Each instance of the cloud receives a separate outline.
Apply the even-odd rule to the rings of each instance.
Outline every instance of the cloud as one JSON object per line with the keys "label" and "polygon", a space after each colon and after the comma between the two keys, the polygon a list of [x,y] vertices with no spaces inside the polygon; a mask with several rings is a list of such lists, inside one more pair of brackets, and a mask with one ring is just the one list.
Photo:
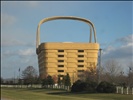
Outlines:
{"label": "cloud", "polygon": [[39,2],[37,1],[26,1],[26,5],[31,7],[35,7],[39,6]]}
{"label": "cloud", "polygon": [[[17,75],[19,74],[17,73],[19,68],[21,68],[21,72],[22,71],[28,66],[30,66],[28,65],[35,67],[38,71],[37,58],[37,57],[35,53],[35,49],[31,48],[19,49],[21,48],[17,49],[15,47],[15,51],[14,49],[6,49],[2,50],[1,61],[2,62],[1,65],[2,72],[1,70],[2,76],[4,76],[4,78],[9,78],[13,77],[14,71],[16,74]],[[8,46],[7,48],[9,48]]]}
{"label": "cloud", "polygon": [[15,2],[9,1],[7,2],[3,1],[2,4],[2,6],[9,6],[7,5],[11,6],[9,5],[16,7],[25,7],[23,6],[33,8],[35,7],[38,7],[40,3],[40,1],[13,1]]}
{"label": "cloud", "polygon": [[[2,53],[1,58],[2,63],[1,67],[3,68],[7,68],[13,66],[18,66],[18,65],[19,64],[19,66],[23,66],[23,65],[28,66],[29,64],[32,65],[36,65],[37,59],[36,52],[34,51],[37,51],[33,48],[28,48],[22,49],[18,48],[20,49],[14,49],[16,50],[12,49],[8,50],[10,49],[2,49]],[[15,63],[18,62],[19,62],[19,63]]]}
{"label": "cloud", "polygon": [[7,39],[2,39],[2,41],[1,45],[4,46],[11,46],[24,45],[24,43],[22,43],[22,42],[17,40],[13,40],[11,39],[7,41]]}
{"label": "cloud", "polygon": [[120,58],[121,59],[122,58],[131,57],[133,53],[133,44],[129,44],[131,43],[128,44],[124,46],[119,47],[115,47],[111,46],[113,47],[110,46],[106,49],[105,50],[103,53],[104,56],[110,58]]}
{"label": "cloud", "polygon": [[7,14],[8,13],[2,13],[1,16],[1,22],[2,20],[1,25],[4,26],[9,26],[10,24],[10,26],[16,23],[17,22],[17,18],[15,16]]}
{"label": "cloud", "polygon": [[114,46],[109,46],[104,50],[103,55],[104,56],[111,57],[115,57],[119,58],[123,57],[132,56],[133,52],[133,35],[130,35],[123,37],[115,40],[115,44],[119,43],[123,44],[121,45],[116,47]]}
{"label": "cloud", "polygon": [[133,60],[133,35],[129,35],[118,39],[117,38],[115,42],[117,43],[115,44],[119,43],[123,45],[117,46],[109,46],[105,49],[103,51],[103,56],[102,54],[103,61],[110,59],[114,59],[118,61],[123,67],[127,68],[128,64],[132,62]]}
{"label": "cloud", "polygon": [[12,46],[35,46],[35,43],[32,43],[28,42],[28,43],[24,41],[17,40],[16,38],[12,39],[10,37],[9,41],[7,38],[3,38],[1,42],[1,46],[7,46],[5,47],[9,46],[7,47]]}
{"label": "cloud", "polygon": [[2,56],[1,54],[2,59],[8,59],[12,60],[9,58],[15,57],[15,59],[19,57],[20,58],[25,58],[29,57],[34,56],[36,55],[36,51],[35,48],[29,48],[21,49],[23,48],[19,49],[14,49],[16,48],[12,49],[14,48],[10,49],[12,48],[8,49],[7,48],[8,48],[10,47],[5,48],[7,49],[2,49]]}
{"label": "cloud", "polygon": [[128,35],[128,36],[117,39],[116,42],[120,42],[125,44],[132,43],[133,43],[133,33],[132,35]]}
{"label": "cloud", "polygon": [[20,56],[28,56],[35,55],[35,49],[29,48],[24,50],[19,50],[18,53]]}
{"label": "cloud", "polygon": [[8,55],[6,56],[10,56],[16,54],[15,51],[9,50],[2,50],[2,55],[4,56]]}
{"label": "cloud", "polygon": [[27,32],[27,30],[19,28],[16,27],[18,26],[12,26],[14,27],[9,27],[8,30],[5,26],[5,28],[2,28],[1,35],[1,46],[4,47],[9,47],[20,46],[18,47],[22,46],[35,47],[35,42],[36,44],[35,38],[35,34],[34,36],[35,32],[34,34],[32,33],[31,35],[31,32]]}

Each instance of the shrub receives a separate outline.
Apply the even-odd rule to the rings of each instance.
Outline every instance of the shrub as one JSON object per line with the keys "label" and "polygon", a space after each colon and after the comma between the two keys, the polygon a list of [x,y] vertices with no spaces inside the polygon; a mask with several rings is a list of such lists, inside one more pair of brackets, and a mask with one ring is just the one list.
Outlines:
{"label": "shrub", "polygon": [[71,92],[80,92],[81,90],[82,89],[78,86],[82,83],[80,80],[78,80],[72,85]]}
{"label": "shrub", "polygon": [[88,82],[87,85],[86,90],[87,88],[87,92],[92,93],[96,92],[96,89],[98,84],[95,82]]}
{"label": "shrub", "polygon": [[48,75],[46,79],[45,77],[42,81],[42,86],[51,85],[55,84],[54,83],[54,81],[50,75]]}
{"label": "shrub", "polygon": [[98,91],[96,92],[103,93],[112,93],[116,92],[116,88],[115,85],[112,84],[104,81],[102,82],[98,85],[96,90]]}
{"label": "shrub", "polygon": [[96,90],[97,84],[94,82],[83,82],[79,80],[75,82],[72,86],[71,92],[87,92],[92,93],[96,92]]}

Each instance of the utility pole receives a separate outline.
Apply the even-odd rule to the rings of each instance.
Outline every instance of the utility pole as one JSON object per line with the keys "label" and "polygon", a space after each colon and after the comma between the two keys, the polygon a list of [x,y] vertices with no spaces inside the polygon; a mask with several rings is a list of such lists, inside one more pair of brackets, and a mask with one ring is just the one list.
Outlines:
{"label": "utility pole", "polygon": [[14,72],[14,87],[15,85],[15,70]]}
{"label": "utility pole", "polygon": [[19,78],[18,83],[19,81],[19,87],[20,85],[20,67],[18,71],[19,71]]}
{"label": "utility pole", "polygon": [[129,66],[129,71],[128,82],[128,86],[130,86],[130,84],[131,72],[132,68],[130,67]]}
{"label": "utility pole", "polygon": [[101,69],[101,53],[102,49],[100,47],[99,52],[99,58],[98,71],[98,83],[100,83],[100,79]]}

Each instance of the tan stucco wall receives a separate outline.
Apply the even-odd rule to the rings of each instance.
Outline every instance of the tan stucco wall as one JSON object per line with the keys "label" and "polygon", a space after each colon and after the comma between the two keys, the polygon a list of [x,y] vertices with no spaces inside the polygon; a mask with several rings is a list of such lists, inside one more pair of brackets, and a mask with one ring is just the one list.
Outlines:
{"label": "tan stucco wall", "polygon": [[[80,70],[86,70],[90,67],[96,68],[98,56],[99,44],[97,43],[58,43],[52,42],[54,43],[43,43],[40,45],[39,46],[37,50],[38,57],[39,71],[40,75],[42,79],[47,75],[52,75],[50,76],[57,75],[55,76],[62,75],[66,75],[66,73],[69,73],[71,80],[72,83],[78,79],[78,74],[82,73],[77,71]],[[58,50],[64,50],[64,52],[58,52]],[[84,50],[84,52],[78,52],[78,50]],[[58,57],[58,55],[64,55],[64,57]],[[78,57],[78,55],[84,55],[84,57]],[[64,62],[58,62],[58,60],[64,60]],[[58,65],[64,65],[64,67],[58,67]],[[84,67],[78,67],[78,65],[84,65]],[[58,72],[58,70],[64,70],[64,72]],[[78,62],[78,60],[82,60],[85,62]]]}

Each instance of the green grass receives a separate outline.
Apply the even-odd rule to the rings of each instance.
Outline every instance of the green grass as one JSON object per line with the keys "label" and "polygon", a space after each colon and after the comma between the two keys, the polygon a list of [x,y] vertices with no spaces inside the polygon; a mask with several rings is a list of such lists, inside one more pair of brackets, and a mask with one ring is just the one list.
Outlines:
{"label": "green grass", "polygon": [[129,95],[113,94],[98,94],[100,93],[91,94],[85,93],[87,94],[73,93],[67,92],[63,90],[59,90],[45,89],[29,89],[25,88],[27,89],[11,88],[1,88],[1,94],[2,98],[6,98],[12,100],[75,100],[73,99],[78,100],[133,100],[133,95]]}

